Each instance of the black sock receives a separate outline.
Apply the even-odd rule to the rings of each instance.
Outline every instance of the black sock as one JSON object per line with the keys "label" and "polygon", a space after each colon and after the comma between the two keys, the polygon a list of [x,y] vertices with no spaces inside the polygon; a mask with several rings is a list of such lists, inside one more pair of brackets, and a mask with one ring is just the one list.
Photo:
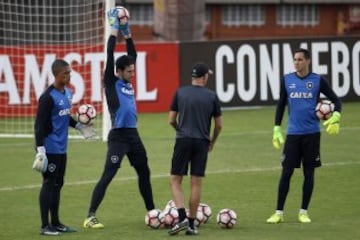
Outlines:
{"label": "black sock", "polygon": [[96,185],[93,191],[92,196],[89,212],[88,216],[91,216],[91,214],[95,215],[95,213],[98,208],[104,197],[108,186],[118,170],[118,168],[114,168],[112,169],[105,169],[99,181]]}
{"label": "black sock", "polygon": [[60,225],[59,214],[60,196],[60,188],[57,186],[53,189],[51,198],[52,198],[51,202],[50,209],[51,222],[53,226]]}
{"label": "black sock", "polygon": [[278,192],[277,210],[283,210],[286,199],[289,189],[291,176],[292,176],[294,169],[287,169],[283,168],[281,176],[279,183]]}
{"label": "black sock", "polygon": [[308,209],[308,206],[310,202],[313,190],[314,184],[314,169],[304,169],[304,175],[303,190],[302,207],[300,208],[304,209]]}
{"label": "black sock", "polygon": [[181,221],[185,220],[186,216],[186,213],[185,208],[179,208],[178,210],[179,218],[179,222],[183,222]]}
{"label": "black sock", "polygon": [[194,223],[195,219],[193,218],[188,218],[189,220],[189,227],[192,229],[194,229]]}
{"label": "black sock", "polygon": [[87,217],[89,217],[87,218],[91,217],[95,216],[95,212],[89,212]]}
{"label": "black sock", "polygon": [[49,180],[44,180],[42,187],[40,191],[39,197],[40,211],[42,225],[41,227],[43,228],[49,225],[48,214],[49,214],[50,204],[50,197],[52,190],[52,189],[50,186]]}
{"label": "black sock", "polygon": [[155,206],[153,200],[152,187],[150,179],[150,171],[149,166],[145,165],[143,166],[139,166],[135,167],[138,177],[138,185],[140,192],[145,204],[147,211],[149,211],[155,208]]}

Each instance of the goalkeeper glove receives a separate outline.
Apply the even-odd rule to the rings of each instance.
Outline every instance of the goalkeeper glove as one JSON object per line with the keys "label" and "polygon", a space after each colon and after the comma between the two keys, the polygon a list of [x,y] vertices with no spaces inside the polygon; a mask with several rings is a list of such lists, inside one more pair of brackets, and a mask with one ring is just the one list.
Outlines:
{"label": "goalkeeper glove", "polygon": [[273,147],[276,149],[280,149],[280,147],[284,142],[284,141],[281,131],[281,127],[277,125],[275,127],[274,125],[273,134]]}
{"label": "goalkeeper glove", "polygon": [[75,127],[78,131],[79,130],[82,135],[83,135],[84,139],[87,139],[94,138],[96,135],[95,129],[91,126],[93,125],[87,125],[79,123],[77,123]]}
{"label": "goalkeeper glove", "polygon": [[110,26],[114,29],[115,29],[119,30],[120,22],[118,16],[118,10],[116,8],[112,8],[107,11],[107,15]]}
{"label": "goalkeeper glove", "polygon": [[335,111],[330,118],[323,123],[324,126],[327,127],[326,130],[330,135],[334,134],[338,134],[339,132],[340,122],[341,114],[339,112]]}
{"label": "goalkeeper glove", "polygon": [[40,146],[38,147],[37,148],[37,153],[34,160],[32,168],[37,171],[44,173],[46,172],[48,164],[48,160],[46,155],[46,151],[44,146]]}
{"label": "goalkeeper glove", "polygon": [[123,36],[129,36],[131,35],[129,26],[129,22],[128,21],[124,24],[119,24],[119,28],[118,28]]}

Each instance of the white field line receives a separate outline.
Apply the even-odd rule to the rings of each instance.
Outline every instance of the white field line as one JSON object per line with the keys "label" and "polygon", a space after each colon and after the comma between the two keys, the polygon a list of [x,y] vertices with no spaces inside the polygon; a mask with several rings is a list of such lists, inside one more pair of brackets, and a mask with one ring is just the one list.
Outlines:
{"label": "white field line", "polygon": [[[240,169],[232,169],[232,168],[206,172],[206,175],[220,174],[229,173],[243,173],[260,172],[277,171],[281,169],[280,165],[279,167],[258,168]],[[37,188],[39,188],[42,186],[39,184],[33,184],[35,185],[14,186],[4,187],[0,188],[0,192],[10,191],[25,190]],[[65,185],[68,186],[84,185],[97,183],[98,180],[86,180],[84,181],[66,182]],[[328,167],[348,165],[359,165],[360,163],[360,162],[336,162],[334,163],[327,163],[323,164],[323,166]],[[117,181],[118,182],[123,181],[127,181],[136,180],[138,176],[134,176],[130,177],[124,177],[114,178],[113,181]],[[158,174],[156,175],[152,175],[151,178],[153,179],[164,178],[170,176],[167,174]]]}

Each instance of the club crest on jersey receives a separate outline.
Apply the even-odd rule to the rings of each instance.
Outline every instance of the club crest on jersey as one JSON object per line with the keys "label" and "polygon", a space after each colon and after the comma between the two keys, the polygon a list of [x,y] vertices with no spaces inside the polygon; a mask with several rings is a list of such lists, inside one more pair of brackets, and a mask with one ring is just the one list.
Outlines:
{"label": "club crest on jersey", "polygon": [[307,89],[310,90],[313,88],[313,82],[307,82],[306,85]]}

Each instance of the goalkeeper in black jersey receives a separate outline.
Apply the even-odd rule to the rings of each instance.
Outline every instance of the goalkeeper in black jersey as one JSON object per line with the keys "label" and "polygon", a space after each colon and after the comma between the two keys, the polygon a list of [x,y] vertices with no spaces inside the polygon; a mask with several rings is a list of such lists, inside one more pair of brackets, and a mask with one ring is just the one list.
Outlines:
{"label": "goalkeeper in black jersey", "polygon": [[326,80],[317,74],[309,71],[310,59],[310,52],[305,49],[297,49],[294,55],[294,62],[295,72],[285,75],[281,82],[280,94],[280,98],[277,106],[275,118],[275,124],[273,132],[273,145],[277,150],[284,142],[280,128],[286,104],[288,105],[289,111],[287,134],[282,156],[282,171],[278,188],[278,197],[276,211],[271,217],[267,219],[267,223],[278,223],[284,221],[284,205],[288,192],[291,178],[295,168],[299,168],[302,164],[304,178],[302,200],[298,218],[299,223],[310,223],[311,220],[307,212],[314,186],[314,173],[316,168],[321,166],[320,149],[320,121],[316,115],[315,109],[320,97],[320,92],[330,99],[335,105],[331,118],[324,122],[325,130],[330,134],[337,134],[339,130],[341,103],[339,99],[329,85]]}

